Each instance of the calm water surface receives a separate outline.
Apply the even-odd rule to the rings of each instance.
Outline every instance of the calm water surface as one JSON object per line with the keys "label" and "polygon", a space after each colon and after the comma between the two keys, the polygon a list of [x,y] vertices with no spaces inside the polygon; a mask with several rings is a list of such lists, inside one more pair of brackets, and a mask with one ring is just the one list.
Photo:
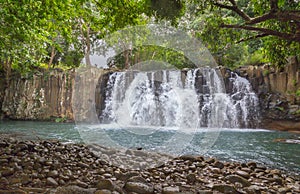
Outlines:
{"label": "calm water surface", "polygon": [[[222,129],[212,147],[206,152],[206,156],[216,157],[219,159],[227,161],[236,161],[240,162],[255,161],[268,166],[285,170],[290,173],[300,175],[300,144],[291,144],[273,141],[276,139],[299,139],[300,135],[286,132],[272,131],[264,130]],[[12,135],[21,136],[26,139],[57,139],[64,142],[73,142],[78,143],[83,141],[75,124],[65,123],[37,122],[25,121],[7,121],[3,122],[0,122],[0,133],[11,133]],[[151,142],[147,136],[140,136],[121,129],[117,130],[112,130],[108,129],[107,133],[114,141],[118,141],[121,146],[128,147],[143,147],[147,149],[147,147],[155,146],[174,135],[174,131],[158,131],[151,134]],[[198,147],[203,137],[203,132],[196,132],[185,153],[191,153],[198,154]]]}

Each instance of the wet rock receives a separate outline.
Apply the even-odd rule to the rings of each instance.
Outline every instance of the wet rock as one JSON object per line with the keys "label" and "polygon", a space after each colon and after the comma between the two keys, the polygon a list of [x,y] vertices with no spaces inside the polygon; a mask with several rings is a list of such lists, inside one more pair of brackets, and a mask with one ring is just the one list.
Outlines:
{"label": "wet rock", "polygon": [[162,191],[163,194],[179,194],[180,192],[180,190],[178,186],[173,187],[169,186],[171,187],[164,187]]}
{"label": "wet rock", "polygon": [[51,178],[53,177],[48,177],[46,180],[46,184],[50,186],[58,186],[58,184],[55,179]]}
{"label": "wet rock", "polygon": [[1,171],[1,175],[5,177],[10,176],[14,174],[14,169],[12,168],[5,168],[5,169]]}
{"label": "wet rock", "polygon": [[78,165],[78,166],[82,168],[89,168],[89,165],[82,162],[80,162],[76,164]]}
{"label": "wet rock", "polygon": [[236,173],[236,174],[241,176],[247,179],[251,178],[250,177],[250,174],[246,172],[241,170],[237,170]]}
{"label": "wet rock", "polygon": [[239,194],[239,193],[233,186],[225,184],[214,184],[212,188],[214,191],[218,191],[222,193],[229,194],[229,193],[232,194]]}
{"label": "wet rock", "polygon": [[213,192],[209,190],[198,190],[198,194],[213,194]]}
{"label": "wet rock", "polygon": [[196,174],[192,173],[190,174],[189,174],[186,176],[187,182],[192,184],[196,182],[197,178],[196,180]]}
{"label": "wet rock", "polygon": [[154,193],[154,189],[152,185],[139,182],[126,182],[125,186],[124,184],[124,189],[128,192],[132,192],[140,194],[150,194]]}
{"label": "wet rock", "polygon": [[248,193],[246,194],[261,194],[260,187],[256,185],[252,185],[250,186],[244,190]]}
{"label": "wet rock", "polygon": [[25,185],[29,184],[32,180],[30,176],[28,175],[24,175],[22,176],[21,177],[21,181],[23,185]]}
{"label": "wet rock", "polygon": [[206,158],[206,163],[211,164],[215,162],[215,158],[208,158],[207,160]]}
{"label": "wet rock", "polygon": [[27,192],[20,189],[15,189],[5,190],[1,190],[0,188],[0,194],[27,194]]}
{"label": "wet rock", "polygon": [[54,194],[94,194],[96,191],[96,189],[94,188],[85,189],[74,185],[70,186],[64,187],[59,187],[55,190]]}
{"label": "wet rock", "polygon": [[257,164],[255,163],[257,162],[251,161],[246,164],[246,165],[251,168],[252,166],[252,168],[256,168]]}
{"label": "wet rock", "polygon": [[212,165],[217,168],[222,169],[224,168],[224,164],[223,163],[219,161],[214,161],[216,162]]}
{"label": "wet rock", "polygon": [[88,186],[88,184],[79,180],[76,180],[75,183],[76,185],[83,188],[87,188]]}
{"label": "wet rock", "polygon": [[8,163],[8,159],[4,158],[0,158],[0,164],[3,165],[4,163]]}
{"label": "wet rock", "polygon": [[[23,181],[18,177],[12,177],[11,179],[10,177],[9,183],[12,185],[21,183]],[[1,182],[0,184],[1,186]]]}
{"label": "wet rock", "polygon": [[181,159],[186,161],[187,160],[194,162],[197,161],[203,161],[203,158],[192,155],[183,155],[179,157]]}
{"label": "wet rock", "polygon": [[279,188],[278,191],[278,193],[283,194],[287,194],[285,193],[291,192],[291,189],[289,188]]}
{"label": "wet rock", "polygon": [[211,172],[215,174],[220,174],[221,172],[222,171],[218,168],[211,168]]}
{"label": "wet rock", "polygon": [[102,190],[104,189],[112,191],[115,189],[115,186],[111,180],[107,179],[102,179],[104,180],[99,180],[97,185],[97,189]]}
{"label": "wet rock", "polygon": [[9,181],[4,177],[3,176],[0,180],[0,188],[4,189],[9,185]]}
{"label": "wet rock", "polygon": [[47,191],[47,189],[41,188],[37,188],[27,187],[23,187],[22,189],[27,192],[30,193],[46,193]]}
{"label": "wet rock", "polygon": [[238,183],[242,184],[243,187],[247,187],[251,185],[251,183],[246,179],[240,176],[236,175],[229,175],[228,177],[227,175],[225,179],[230,181],[232,184],[233,182],[233,184],[238,182]]}
{"label": "wet rock", "polygon": [[52,170],[54,171],[50,171],[47,175],[49,177],[55,178],[59,176],[59,174],[57,170]]}
{"label": "wet rock", "polygon": [[106,189],[102,190],[98,190],[93,194],[111,194],[113,193],[109,190],[104,190]]}
{"label": "wet rock", "polygon": [[116,178],[123,181],[127,181],[130,177],[139,176],[139,173],[134,171],[129,171],[131,172],[124,172],[126,173],[120,172],[118,172],[115,174]]}

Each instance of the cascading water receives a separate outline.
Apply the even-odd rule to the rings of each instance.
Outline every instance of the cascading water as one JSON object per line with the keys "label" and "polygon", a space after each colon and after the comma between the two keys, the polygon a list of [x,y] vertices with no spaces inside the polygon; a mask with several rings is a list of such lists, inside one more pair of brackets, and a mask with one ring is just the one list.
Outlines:
{"label": "cascading water", "polygon": [[155,126],[179,128],[214,127],[246,128],[254,126],[252,121],[258,120],[258,100],[254,92],[252,91],[250,83],[245,79],[235,74],[230,78],[232,89],[230,93],[226,93],[222,80],[223,78],[214,69],[204,68],[202,69],[193,69],[186,72],[171,70],[167,70],[152,72],[116,72],[110,75],[107,84],[106,89],[105,108],[98,113],[100,122],[108,124],[116,123],[125,126]]}

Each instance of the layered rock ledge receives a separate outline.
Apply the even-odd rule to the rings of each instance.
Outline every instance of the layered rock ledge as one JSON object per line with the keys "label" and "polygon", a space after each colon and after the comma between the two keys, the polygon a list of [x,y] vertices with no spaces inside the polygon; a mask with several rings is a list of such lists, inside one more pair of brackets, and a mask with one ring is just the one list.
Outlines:
{"label": "layered rock ledge", "polygon": [[[225,162],[220,161],[214,158],[205,158],[201,156],[183,156],[165,160],[166,162],[155,167],[136,170],[129,169],[125,169],[120,166],[112,165],[103,154],[99,154],[95,153],[95,149],[91,150],[88,146],[81,144],[65,144],[55,140],[31,141],[15,138],[1,134],[0,143],[0,193],[55,193],[59,194],[68,193],[95,193],[99,194],[120,193],[163,193],[167,194],[184,193],[294,193],[300,193],[300,178],[292,175],[289,175],[276,169],[271,169],[251,161],[247,163]],[[128,152],[129,157],[134,150]]]}

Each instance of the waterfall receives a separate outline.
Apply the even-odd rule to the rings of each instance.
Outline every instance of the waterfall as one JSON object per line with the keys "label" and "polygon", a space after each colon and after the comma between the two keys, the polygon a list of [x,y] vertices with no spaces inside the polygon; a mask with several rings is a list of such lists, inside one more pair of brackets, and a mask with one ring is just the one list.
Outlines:
{"label": "waterfall", "polygon": [[222,78],[216,69],[203,68],[201,69],[192,69],[187,71],[171,70],[165,70],[153,72],[115,72],[110,75],[106,85],[105,92],[104,109],[99,112],[99,119],[101,123],[110,124],[116,123],[125,126],[149,126],[182,128],[211,127],[219,127],[242,128],[255,127],[254,123],[257,123],[258,115],[258,100],[249,83],[245,78],[240,77],[236,74],[232,74],[232,76],[229,80],[232,87],[230,92],[226,93]]}

